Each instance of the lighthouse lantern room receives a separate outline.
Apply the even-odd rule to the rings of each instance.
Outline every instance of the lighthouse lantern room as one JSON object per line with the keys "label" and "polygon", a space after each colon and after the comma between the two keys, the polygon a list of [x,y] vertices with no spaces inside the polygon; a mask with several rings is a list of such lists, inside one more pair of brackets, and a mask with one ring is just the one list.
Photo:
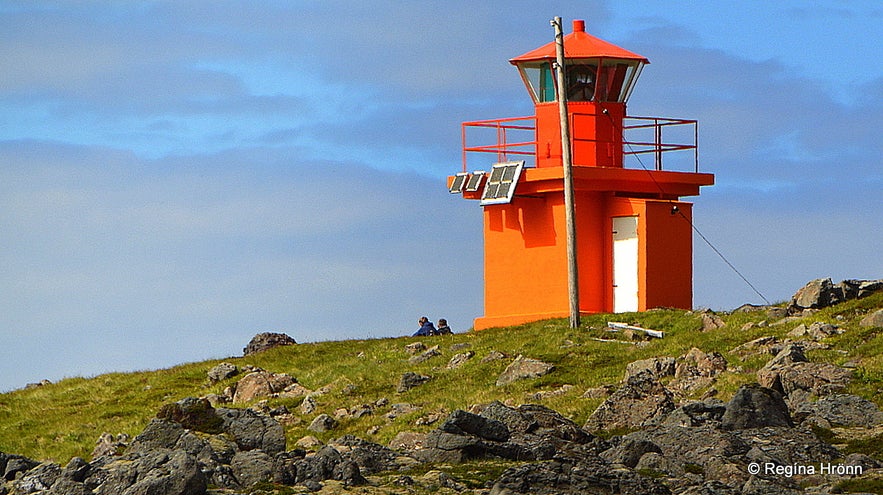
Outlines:
{"label": "lighthouse lantern room", "polygon": [[[553,42],[509,60],[517,68],[535,106],[535,116],[463,122],[463,170],[448,178],[449,191],[480,202],[484,215],[484,315],[475,320],[474,329],[518,324],[549,318],[569,316],[568,274],[565,232],[564,178],[559,97],[564,91],[571,149],[580,313],[643,311],[655,307],[692,307],[692,205],[679,198],[698,195],[700,187],[714,184],[714,175],[698,172],[697,122],[693,120],[626,116],[626,103],[648,59],[586,33],[584,21],[575,20],[572,33],[564,36],[565,88],[558,88],[555,76],[556,48]],[[661,159],[671,151],[682,156],[678,164],[690,163],[690,170],[666,170]],[[490,129],[491,143],[469,144],[473,132],[486,139]],[[473,165],[480,156],[482,168],[490,171],[469,171],[469,160]]]}

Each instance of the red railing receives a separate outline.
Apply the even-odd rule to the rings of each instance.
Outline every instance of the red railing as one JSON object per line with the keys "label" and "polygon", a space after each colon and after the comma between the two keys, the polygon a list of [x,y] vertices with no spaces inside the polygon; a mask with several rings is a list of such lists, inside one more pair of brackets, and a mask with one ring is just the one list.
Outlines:
{"label": "red railing", "polygon": [[[653,153],[655,170],[663,170],[663,153],[678,151],[692,151],[692,168],[695,173],[699,171],[698,152],[698,121],[694,120],[653,117],[626,117],[623,122],[623,153],[626,157],[634,156],[640,167],[646,168],[639,155]],[[468,172],[468,157],[470,153],[495,153],[497,162],[510,161],[510,155],[517,157],[536,157],[536,118],[532,116],[465,122],[461,124],[463,172]],[[476,134],[481,134],[482,142],[492,141],[494,144],[478,145],[469,145],[467,139],[467,130],[471,130],[472,138]],[[678,142],[667,141],[663,131],[670,129],[677,134]],[[583,141],[608,142],[604,141],[583,139]]]}
{"label": "red railing", "polygon": [[[536,157],[536,117],[531,116],[467,122],[462,123],[461,128],[462,142],[463,172],[467,172],[467,154],[476,152],[485,153],[497,153],[497,163],[508,161],[510,155]],[[476,129],[483,134],[493,133],[496,137],[496,144],[473,146],[467,146],[467,129]],[[520,140],[510,143],[510,134],[515,134],[519,138],[530,138],[529,141]]]}

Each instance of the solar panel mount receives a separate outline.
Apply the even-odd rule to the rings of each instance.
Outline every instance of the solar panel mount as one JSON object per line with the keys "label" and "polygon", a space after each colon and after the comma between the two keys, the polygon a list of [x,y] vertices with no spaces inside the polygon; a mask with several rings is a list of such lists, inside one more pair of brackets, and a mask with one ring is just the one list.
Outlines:
{"label": "solar panel mount", "polygon": [[506,204],[511,202],[514,195],[516,186],[525,162],[525,161],[506,162],[494,164],[489,177],[486,182],[482,196],[480,201],[480,205]]}

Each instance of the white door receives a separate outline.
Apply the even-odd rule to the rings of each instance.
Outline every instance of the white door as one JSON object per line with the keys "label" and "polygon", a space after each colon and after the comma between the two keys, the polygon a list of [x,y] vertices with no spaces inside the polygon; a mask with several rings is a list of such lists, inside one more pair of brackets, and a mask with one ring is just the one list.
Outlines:
{"label": "white door", "polygon": [[637,216],[613,217],[613,253],[614,313],[638,311],[638,257]]}

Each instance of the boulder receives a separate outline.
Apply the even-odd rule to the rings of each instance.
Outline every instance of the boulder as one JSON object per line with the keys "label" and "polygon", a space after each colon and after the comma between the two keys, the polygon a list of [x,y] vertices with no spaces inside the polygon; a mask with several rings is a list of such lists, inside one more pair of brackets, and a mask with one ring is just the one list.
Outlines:
{"label": "boulder", "polygon": [[536,378],[545,375],[554,371],[555,367],[552,365],[536,359],[524,357],[523,355],[519,355],[504,371],[498,378],[496,382],[496,386],[503,386],[508,385],[516,381],[524,379]]}
{"label": "boulder", "polygon": [[664,419],[663,424],[665,425],[687,427],[696,427],[708,424],[713,425],[719,425],[722,418],[726,410],[726,405],[718,399],[711,399],[689,403],[677,408]]}
{"label": "boulder", "polygon": [[727,405],[721,420],[721,427],[725,430],[735,430],[773,426],[782,426],[789,427],[793,426],[788,408],[781,394],[775,390],[755,384],[749,384],[741,387]]}
{"label": "boulder", "polygon": [[405,345],[405,351],[409,354],[414,355],[425,350],[426,350],[426,346],[423,342],[415,342]]}
{"label": "boulder", "polygon": [[847,427],[860,427],[869,428],[883,424],[883,413],[875,403],[854,395],[844,394],[835,394],[823,397],[816,401],[803,401],[796,405],[794,413],[795,419],[800,422],[809,419],[822,420],[826,426]]}
{"label": "boulder", "polygon": [[797,338],[808,337],[816,341],[824,339],[831,336],[843,333],[843,330],[834,325],[821,322],[815,322],[808,327],[804,324],[801,324],[788,333],[788,336]]}
{"label": "boulder", "polygon": [[188,429],[208,433],[219,433],[222,431],[223,421],[216,413],[216,411],[208,400],[203,398],[199,398],[189,397],[175,403],[163,405],[156,416],[157,418],[171,421],[177,423],[182,427]]}
{"label": "boulder", "polygon": [[237,384],[235,393],[233,399],[233,404],[249,402],[259,398],[270,397],[281,393],[288,387],[296,384],[297,380],[289,375],[284,373],[273,373],[265,371],[259,371],[246,374]]}
{"label": "boulder", "polygon": [[707,331],[715,330],[725,326],[725,322],[718,316],[711,311],[707,310],[700,313],[700,318],[702,326],[700,330],[704,332]]}
{"label": "boulder", "polygon": [[409,361],[410,364],[419,364],[424,362],[436,356],[441,355],[440,349],[438,345],[435,345],[416,355],[410,358]]}
{"label": "boulder", "polygon": [[594,441],[596,438],[581,428],[575,423],[562,415],[556,411],[544,406],[536,404],[524,404],[518,407],[516,411],[524,417],[531,423],[535,423],[537,426],[529,432],[537,436],[556,439],[577,444],[585,444]]}
{"label": "boulder", "polygon": [[791,314],[798,313],[806,309],[818,309],[830,306],[848,300],[865,297],[883,288],[883,280],[845,280],[833,285],[831,278],[812,280],[795,293],[789,304],[788,309]]}
{"label": "boulder", "polygon": [[214,384],[232,377],[238,374],[239,370],[237,366],[233,364],[225,362],[222,362],[210,369],[207,374],[210,383]]}
{"label": "boulder", "polygon": [[716,352],[710,353],[706,353],[699,349],[694,347],[680,358],[674,373],[675,377],[680,378],[696,376],[709,377],[714,377],[727,369],[727,363],[725,359],[721,354]]}
{"label": "boulder", "polygon": [[439,428],[442,431],[449,433],[460,435],[474,435],[480,438],[494,441],[503,442],[507,441],[510,437],[510,433],[506,425],[499,421],[471,413],[461,410],[455,410],[449,416]]}
{"label": "boulder", "polygon": [[326,414],[319,414],[311,423],[307,429],[310,431],[317,432],[319,433],[328,431],[335,428],[338,424],[335,419]]}
{"label": "boulder", "polygon": [[405,372],[402,376],[397,387],[397,393],[403,393],[430,380],[430,377],[413,372]]}
{"label": "boulder", "polygon": [[757,371],[757,379],[762,386],[774,389],[786,397],[798,392],[805,392],[819,397],[844,391],[852,377],[852,370],[827,363],[798,362],[788,364],[768,365]]}
{"label": "boulder", "polygon": [[860,321],[859,325],[863,327],[876,327],[883,328],[883,309],[879,309],[875,311],[870,313],[866,316]]}
{"label": "boulder", "polygon": [[285,450],[286,443],[284,430],[280,423],[269,416],[261,414],[249,409],[234,409],[218,408],[215,413],[223,420],[222,431],[231,436],[239,449],[247,451],[256,449],[260,449],[270,455],[274,455]]}
{"label": "boulder", "polygon": [[834,286],[831,278],[813,280],[809,282],[792,296],[789,306],[789,312],[793,314],[801,311],[805,309],[820,309],[841,302],[844,298],[842,288]]}
{"label": "boulder", "polygon": [[483,408],[480,415],[486,418],[497,421],[505,425],[510,432],[527,433],[535,431],[540,426],[537,420],[530,415],[509,407],[498,401],[494,401]]}
{"label": "boulder", "polygon": [[644,455],[651,452],[661,454],[662,452],[659,446],[648,440],[642,439],[626,438],[620,444],[605,451],[600,454],[601,457],[612,464],[621,464],[633,469]]}
{"label": "boulder", "polygon": [[670,495],[671,491],[658,481],[641,476],[630,470],[612,470],[607,463],[596,456],[586,456],[577,458],[564,457],[544,462],[525,464],[507,469],[495,482],[489,495],[527,494],[536,495],[580,495],[603,494],[640,495]]}
{"label": "boulder", "polygon": [[627,379],[638,374],[643,371],[649,371],[654,377],[659,378],[667,376],[673,376],[675,373],[675,359],[671,357],[656,357],[632,362],[627,364],[626,368],[625,379]]}
{"label": "boulder", "polygon": [[631,429],[646,426],[658,421],[675,409],[672,394],[664,387],[658,381],[649,371],[644,371],[635,376],[631,377],[615,392],[602,403],[592,414],[583,428],[589,431]]}
{"label": "boulder", "polygon": [[449,369],[454,369],[458,368],[464,364],[469,360],[475,355],[474,351],[468,351],[464,353],[459,353],[453,356],[445,368]]}
{"label": "boulder", "polygon": [[166,419],[154,418],[148,424],[142,432],[134,438],[127,452],[149,452],[158,449],[173,449],[177,444],[179,439],[184,435],[185,431],[184,427],[174,421]]}
{"label": "boulder", "polygon": [[95,495],[202,495],[206,493],[207,481],[194,457],[181,450],[156,449],[127,455],[103,467],[103,480],[95,491]]}
{"label": "boulder", "polygon": [[231,460],[230,466],[235,477],[240,487],[248,488],[260,483],[266,483],[274,481],[274,459],[266,453],[260,450],[253,450],[251,451],[241,451],[236,453]]}
{"label": "boulder", "polygon": [[119,434],[115,436],[106,432],[101,434],[99,438],[96,442],[96,445],[91,454],[91,459],[96,459],[107,456],[117,456],[122,454],[127,449],[131,439],[128,434]]}
{"label": "boulder", "polygon": [[243,350],[244,356],[247,356],[268,350],[279,346],[296,345],[297,343],[293,338],[283,333],[264,332],[255,335]]}

